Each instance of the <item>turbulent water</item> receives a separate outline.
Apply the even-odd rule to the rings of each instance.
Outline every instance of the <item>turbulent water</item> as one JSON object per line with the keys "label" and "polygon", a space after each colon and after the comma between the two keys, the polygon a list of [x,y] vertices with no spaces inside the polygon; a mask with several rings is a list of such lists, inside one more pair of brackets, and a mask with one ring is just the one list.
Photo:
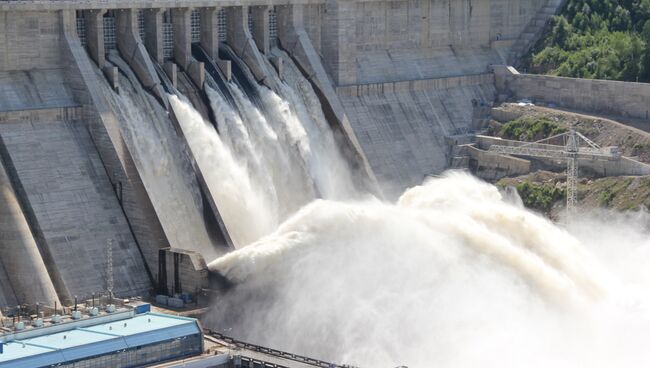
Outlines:
{"label": "turbulent water", "polygon": [[[205,323],[212,328],[255,343],[327,360],[367,367],[579,367],[644,367],[650,364],[646,346],[650,333],[650,311],[648,302],[650,242],[639,224],[647,223],[648,218],[622,218],[607,213],[608,221],[595,218],[573,222],[567,230],[523,208],[515,193],[502,194],[494,187],[463,173],[449,173],[406,191],[394,204],[357,194],[352,173],[340,152],[312,88],[284,54],[273,51],[287,62],[283,81],[276,76],[277,93],[259,86],[255,103],[234,82],[227,85],[232,104],[219,91],[207,88],[218,131],[182,98],[170,95],[170,102],[227,227],[238,249],[209,263],[209,268],[231,280],[235,286],[219,297]],[[134,142],[153,134],[130,124]],[[142,158],[155,154],[155,147],[147,143]]]}
{"label": "turbulent water", "polygon": [[133,156],[144,185],[171,246],[179,248],[199,251],[207,257],[216,256],[203,219],[203,211],[196,181],[180,139],[175,133],[171,122],[167,114],[153,97],[144,91],[139,83],[133,83],[137,78],[126,63],[116,55],[111,55],[110,59],[129,77],[122,79],[120,94],[113,92],[106,82],[102,84],[105,94],[113,106],[113,110],[118,116],[121,128],[130,152]]}
{"label": "turbulent water", "polygon": [[179,121],[183,128],[185,136],[197,162],[202,171],[209,189],[218,205],[219,211],[228,229],[229,234],[235,244],[246,244],[273,228],[274,224],[273,219],[267,215],[270,210],[263,192],[264,188],[256,187],[248,169],[224,143],[218,133],[210,123],[203,120],[201,116],[190,104],[176,96],[170,96],[170,102]]}
{"label": "turbulent water", "polygon": [[210,324],[238,337],[276,348],[366,367],[394,367],[401,364],[413,367],[638,367],[650,365],[646,344],[650,333],[648,301],[650,240],[639,231],[638,222],[632,219],[604,222],[592,219],[574,224],[570,232],[504,199],[495,187],[462,173],[451,173],[406,191],[396,203],[374,201],[354,202],[315,200],[281,225],[274,233],[208,264],[238,285],[218,299]]}
{"label": "turbulent water", "polygon": [[340,152],[313,90],[295,68],[287,68],[287,84],[276,76],[281,95],[261,86],[257,87],[256,94],[260,96],[260,106],[256,105],[235,83],[228,83],[228,92],[233,97],[234,105],[229,104],[221,92],[206,86],[207,92],[219,132],[186,102],[175,96],[170,97],[172,106],[198,162],[202,169],[233,242],[239,247],[246,245],[275,230],[279,224],[303,206],[316,198],[338,199],[358,196],[350,168]]}

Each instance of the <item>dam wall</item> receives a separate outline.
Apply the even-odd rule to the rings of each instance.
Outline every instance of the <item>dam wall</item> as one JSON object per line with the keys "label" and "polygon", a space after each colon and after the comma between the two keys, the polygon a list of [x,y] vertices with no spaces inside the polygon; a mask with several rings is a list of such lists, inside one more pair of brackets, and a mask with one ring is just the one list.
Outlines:
{"label": "dam wall", "polygon": [[321,13],[310,18],[311,28],[321,27],[320,32],[309,32],[314,44],[319,45],[326,66],[337,85],[345,85],[429,78],[486,71],[487,64],[499,58],[491,43],[495,41],[515,40],[537,12],[547,4],[547,0],[530,0],[452,1],[430,0],[392,1],[327,1]]}
{"label": "dam wall", "polygon": [[[9,178],[14,185],[30,229],[61,301],[69,301],[72,294],[84,294],[101,290],[107,240],[115,240],[116,290],[127,296],[146,293],[156,282],[159,249],[170,247],[150,192],[146,189],[117,117],[100,84],[100,70],[110,76],[110,85],[117,90],[123,77],[105,56],[118,51],[134,71],[146,91],[167,108],[159,67],[187,74],[199,90],[203,88],[204,64],[192,58],[192,44],[200,44],[226,76],[230,74],[229,60],[219,60],[219,43],[227,43],[254,73],[257,81],[272,88],[266,67],[272,46],[284,48],[314,87],[329,122],[339,132],[356,165],[364,168],[370,178],[386,183],[382,189],[392,194],[448,167],[450,153],[445,138],[471,131],[475,120],[475,108],[489,106],[496,98],[495,79],[488,65],[502,63],[512,45],[540,11],[551,4],[550,0],[356,0],[224,0],[118,0],[110,1],[88,0],[18,0],[0,3],[0,125]],[[14,302],[18,293],[2,290],[6,303]],[[0,268],[0,277],[10,271]]]}
{"label": "dam wall", "polygon": [[[549,5],[551,1],[533,0],[453,1],[419,0],[415,1],[328,1],[321,10],[306,11],[310,26],[307,31],[329,74],[350,125],[360,144],[376,177],[383,183],[383,190],[390,196],[419,183],[428,175],[439,173],[449,167],[450,153],[444,137],[468,133],[473,128],[475,107],[491,105],[497,96],[489,66],[505,59],[515,41],[540,11]],[[323,7],[309,4],[307,8]]]}
{"label": "dam wall", "polygon": [[571,78],[542,75],[522,74],[512,67],[500,66],[493,66],[497,87],[502,99],[528,99],[532,101],[582,111],[596,112],[608,115],[627,117],[650,120],[650,83],[641,83]]}

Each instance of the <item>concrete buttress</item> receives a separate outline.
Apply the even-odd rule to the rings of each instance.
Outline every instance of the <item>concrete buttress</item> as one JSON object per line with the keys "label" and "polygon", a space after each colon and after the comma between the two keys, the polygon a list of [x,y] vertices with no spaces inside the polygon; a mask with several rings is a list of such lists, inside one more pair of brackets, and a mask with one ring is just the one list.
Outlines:
{"label": "concrete buttress", "polygon": [[145,34],[144,43],[150,55],[157,63],[162,64],[164,63],[163,32],[163,17],[164,9],[156,8],[143,10]]}
{"label": "concrete buttress", "polygon": [[191,8],[175,8],[171,10],[174,36],[173,55],[176,62],[182,69],[187,70],[192,61],[191,46]]}
{"label": "concrete buttress", "polygon": [[101,69],[105,66],[105,57],[104,34],[103,16],[106,12],[105,8],[97,10],[88,10],[84,11],[84,16],[86,27],[86,32],[87,48],[91,57]]}
{"label": "concrete buttress", "polygon": [[367,179],[365,186],[372,191],[381,196],[381,190],[377,184],[375,175],[370,165],[340,101],[317,52],[314,47],[304,27],[304,14],[302,5],[290,5],[277,8],[277,26],[278,38],[282,46],[296,61],[307,78],[321,96],[323,106],[326,112],[326,116],[330,122],[335,124],[342,132],[348,146],[357,158],[356,162],[360,162],[361,170]]}
{"label": "concrete buttress", "polygon": [[231,61],[229,60],[223,60],[219,58],[219,52],[220,36],[218,20],[219,7],[212,7],[208,8],[201,8],[200,11],[201,36],[200,41],[201,46],[215,62],[227,80],[230,81],[232,76]]}
{"label": "concrete buttress", "polygon": [[38,302],[52,305],[59,300],[30,228],[21,208],[20,204],[3,165],[0,162],[0,234],[2,234],[2,246],[0,246],[0,256],[18,303],[27,303],[32,304]]}
{"label": "concrete buttress", "polygon": [[269,53],[270,47],[270,34],[269,29],[270,15],[270,7],[267,5],[262,5],[260,6],[252,6],[250,15],[252,19],[252,29],[251,29],[253,38],[260,52],[264,53],[265,55]]}
{"label": "concrete buttress", "polygon": [[138,77],[145,88],[149,89],[159,100],[167,109],[167,99],[165,93],[150,57],[146,49],[139,36],[137,20],[137,13],[135,9],[122,9],[116,13],[116,31],[117,45],[121,55],[127,61]]}
{"label": "concrete buttress", "polygon": [[268,78],[270,72],[267,68],[266,64],[263,59],[254,40],[253,40],[248,27],[248,7],[244,6],[234,6],[226,8],[227,26],[227,42],[230,46],[249,68],[257,81],[274,90],[277,90],[272,78]]}

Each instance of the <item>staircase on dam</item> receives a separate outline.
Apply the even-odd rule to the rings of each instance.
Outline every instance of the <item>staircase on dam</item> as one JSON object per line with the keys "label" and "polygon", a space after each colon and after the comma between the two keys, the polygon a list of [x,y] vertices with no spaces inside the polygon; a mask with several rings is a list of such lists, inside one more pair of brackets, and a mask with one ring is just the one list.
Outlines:
{"label": "staircase on dam", "polygon": [[520,35],[513,45],[511,49],[508,61],[513,65],[518,66],[519,60],[533,47],[535,43],[542,35],[552,17],[558,14],[566,0],[549,0],[545,6],[539,10]]}
{"label": "staircase on dam", "polygon": [[42,118],[30,121],[13,120],[0,123],[0,150],[13,184],[20,198],[31,228],[48,263],[49,274],[59,276],[63,284],[57,289],[62,300],[75,295],[86,296],[105,289],[107,243],[111,240],[115,242],[112,248],[113,258],[120,260],[114,264],[115,294],[125,296],[140,295],[148,291],[151,284],[136,243],[118,201],[120,188],[113,188],[85,125],[80,120],[58,119],[50,114],[50,119]]}

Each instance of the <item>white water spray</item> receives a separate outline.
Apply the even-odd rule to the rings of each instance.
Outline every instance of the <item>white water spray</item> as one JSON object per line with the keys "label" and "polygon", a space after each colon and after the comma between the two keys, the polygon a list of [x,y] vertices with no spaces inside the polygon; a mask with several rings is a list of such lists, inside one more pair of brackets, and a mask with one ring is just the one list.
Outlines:
{"label": "white water spray", "polygon": [[234,152],[226,146],[213,126],[204,120],[198,112],[188,103],[175,96],[170,95],[169,100],[195,158],[204,176],[210,191],[218,204],[218,208],[233,241],[237,246],[242,246],[256,239],[272,230],[275,226],[276,217],[273,208],[273,203],[268,203],[268,197],[264,192],[264,188],[257,187],[251,179],[253,176],[249,170],[249,166],[239,161]]}
{"label": "white water spray", "polygon": [[[177,114],[183,125],[197,132],[194,138],[189,138],[191,147],[198,144],[200,156],[213,155],[215,156],[199,160],[219,168],[217,175],[210,175],[210,186],[223,194],[217,194],[219,206],[227,226],[237,246],[243,246],[273,231],[283,220],[314,199],[319,197],[331,199],[350,198],[357,195],[353,182],[351,170],[339,151],[331,131],[324,117],[317,99],[311,87],[295,69],[289,68],[290,81],[301,91],[297,93],[288,85],[277,79],[286,98],[282,98],[265,87],[257,87],[264,108],[261,112],[235,84],[229,84],[228,89],[234,100],[234,106],[230,106],[222,95],[208,86],[206,90],[219,128],[219,132],[201,120],[199,115],[185,108],[186,113]],[[236,196],[221,187],[239,190]],[[252,198],[242,206],[238,198]],[[222,158],[229,163],[218,164],[214,161]],[[233,184],[223,183],[231,179]],[[246,218],[254,220],[241,221]]]}
{"label": "white water spray", "polygon": [[[192,168],[184,152],[179,137],[175,134],[171,121],[156,101],[142,89],[135,76],[126,63],[114,54],[110,58],[129,78],[121,84],[121,91],[119,95],[113,92],[107,83],[102,83],[104,93],[112,104],[120,122],[120,126],[148,194],[171,246],[184,249],[190,249],[201,252],[206,257],[217,256],[206,229],[202,214],[202,210],[196,182],[193,178]],[[130,81],[137,81],[133,85]],[[100,80],[105,80],[102,75]]]}
{"label": "white water spray", "polygon": [[[218,299],[209,325],[231,330],[237,337],[289,351],[365,367],[505,367],[641,367],[650,364],[645,343],[650,335],[650,319],[648,299],[650,242],[646,236],[629,236],[625,245],[615,240],[616,229],[600,223],[597,227],[571,229],[575,236],[541,217],[504,201],[497,189],[466,174],[453,173],[408,190],[394,205],[377,201],[355,202],[315,201],[282,224],[277,231],[255,243],[211,262],[208,266],[236,283],[236,287]],[[628,230],[637,235],[640,231],[629,225]]]}

